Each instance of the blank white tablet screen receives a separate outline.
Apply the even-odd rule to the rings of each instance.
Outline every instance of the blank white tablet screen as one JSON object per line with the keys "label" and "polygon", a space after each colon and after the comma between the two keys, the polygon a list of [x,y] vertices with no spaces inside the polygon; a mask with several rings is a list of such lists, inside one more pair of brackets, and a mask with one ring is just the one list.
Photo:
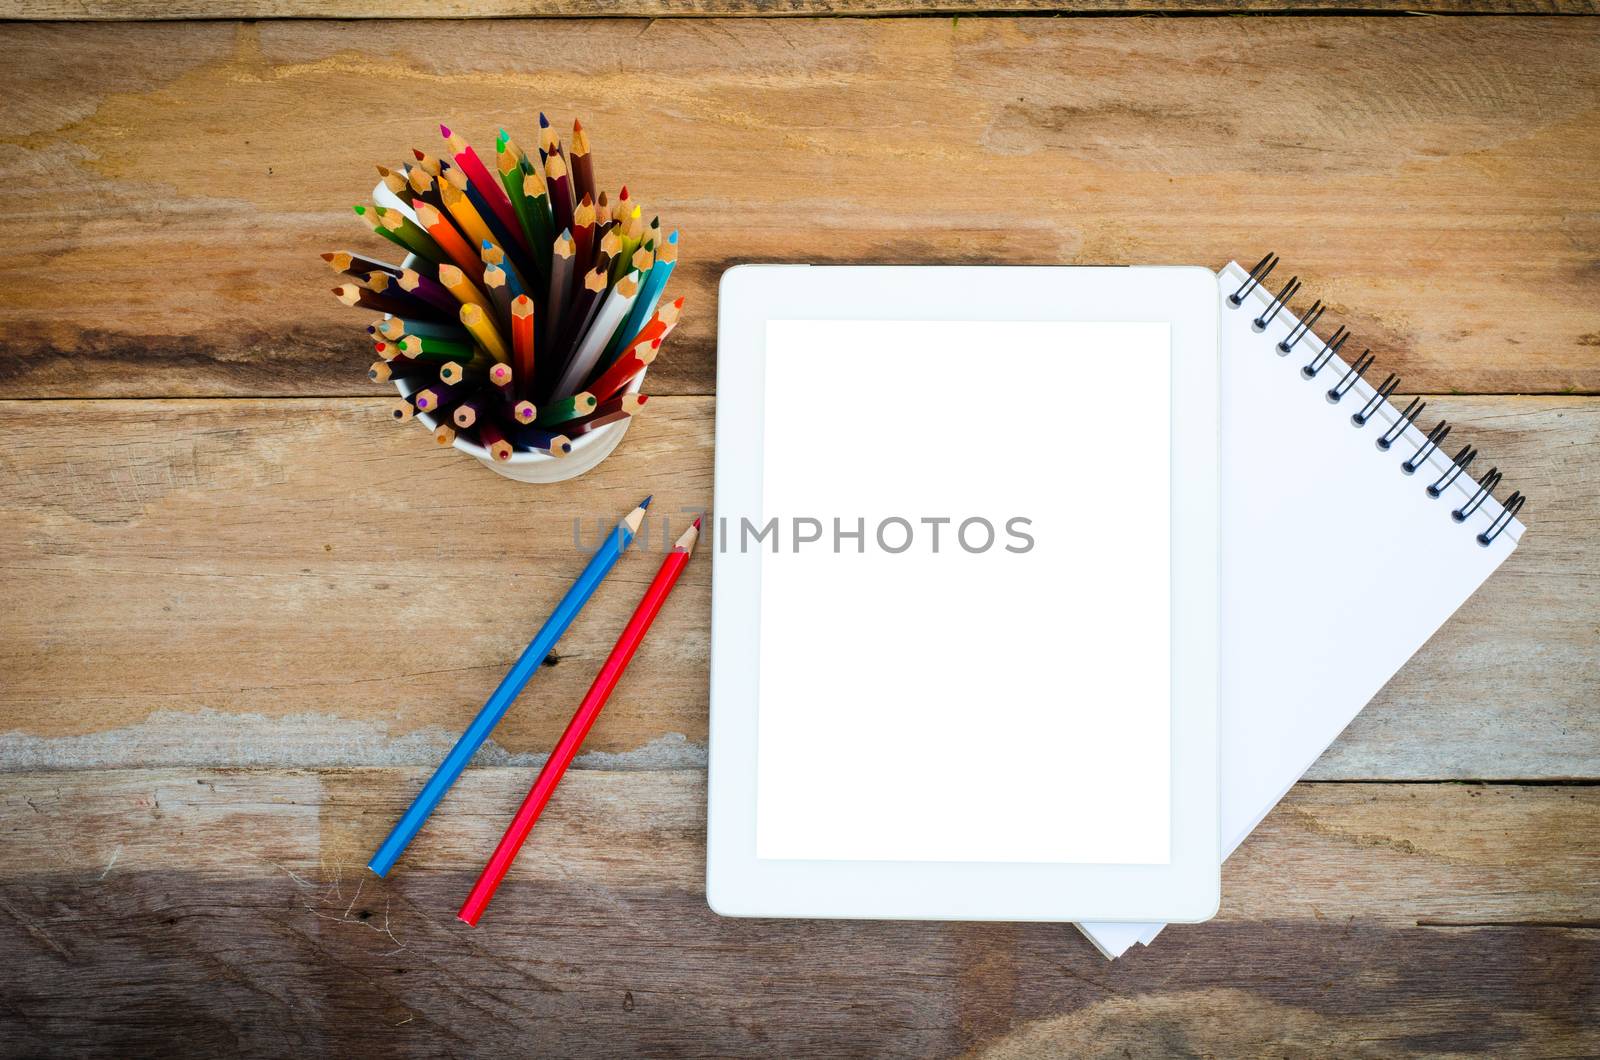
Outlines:
{"label": "blank white tablet screen", "polygon": [[1166,323],[774,320],[767,323],[763,518],[722,526],[720,547],[762,550],[756,854],[765,859],[1120,864],[1170,863],[1170,330]]}

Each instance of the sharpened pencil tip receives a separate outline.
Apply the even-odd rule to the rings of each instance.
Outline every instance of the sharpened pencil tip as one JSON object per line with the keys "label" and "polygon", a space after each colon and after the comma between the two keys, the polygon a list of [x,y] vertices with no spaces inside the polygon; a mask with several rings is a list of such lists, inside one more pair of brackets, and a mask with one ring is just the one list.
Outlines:
{"label": "sharpened pencil tip", "polygon": [[543,112],[540,112],[539,117],[539,123],[541,128],[549,128],[549,122],[546,116]]}
{"label": "sharpened pencil tip", "polygon": [[701,529],[701,517],[697,516],[693,523],[693,527],[697,530]]}
{"label": "sharpened pencil tip", "polygon": [[642,509],[648,509],[653,498],[653,494],[648,496],[637,506]]}
{"label": "sharpened pencil tip", "polygon": [[451,136],[451,130],[445,125],[441,123],[439,127],[442,136],[447,139]]}

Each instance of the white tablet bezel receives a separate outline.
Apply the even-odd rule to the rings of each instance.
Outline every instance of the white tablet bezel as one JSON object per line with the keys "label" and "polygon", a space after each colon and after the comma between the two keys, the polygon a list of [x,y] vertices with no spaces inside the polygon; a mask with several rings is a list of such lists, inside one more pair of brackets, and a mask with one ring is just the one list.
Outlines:
{"label": "white tablet bezel", "polygon": [[[1196,922],[1214,915],[1220,896],[1217,753],[1218,312],[1215,274],[1202,268],[741,265],[725,271],[720,285],[714,512],[761,512],[766,328],[769,320],[1025,320],[1164,322],[1171,328],[1172,860],[1168,865],[1115,865],[761,860],[756,857],[756,786],[761,554],[714,549],[706,893],[713,911],[734,916],[916,919]],[[1138,394],[1081,394],[1076,401],[1139,404]],[[1067,455],[1083,459],[1114,459],[1114,438],[1104,453]],[[1138,430],[1138,416],[1128,416],[1126,430]],[[1112,526],[1116,513],[1094,513]]]}

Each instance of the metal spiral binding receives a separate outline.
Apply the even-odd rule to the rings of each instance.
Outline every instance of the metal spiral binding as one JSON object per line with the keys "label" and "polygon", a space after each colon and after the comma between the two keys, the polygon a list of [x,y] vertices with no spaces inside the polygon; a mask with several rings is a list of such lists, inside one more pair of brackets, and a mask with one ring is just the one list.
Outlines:
{"label": "metal spiral binding", "polygon": [[1353,425],[1357,427],[1363,427],[1373,413],[1393,394],[1399,383],[1398,374],[1390,373],[1385,380],[1383,384],[1376,389],[1373,395],[1363,407],[1351,417]]}
{"label": "metal spiral binding", "polygon": [[1402,413],[1396,423],[1377,440],[1376,445],[1380,451],[1387,451],[1392,445],[1415,420],[1419,417],[1426,407],[1426,402],[1414,397]]}
{"label": "metal spiral binding", "polygon": [[1301,319],[1276,346],[1281,356],[1291,353],[1300,340],[1313,329],[1325,310],[1325,305],[1318,299]]}
{"label": "metal spiral binding", "polygon": [[[1419,419],[1428,403],[1415,396],[1376,441],[1378,450],[1389,451]],[[1412,475],[1440,450],[1452,429],[1442,418],[1428,433],[1420,447],[1399,466],[1404,475]],[[1275,345],[1281,357],[1289,354],[1312,332],[1327,308],[1319,298]],[[1465,473],[1479,453],[1470,443],[1459,450],[1447,469],[1425,489],[1428,497],[1438,499]],[[1257,288],[1262,287],[1281,259],[1270,251],[1259,260],[1226,302],[1237,309]],[[1502,476],[1497,468],[1490,468],[1479,480],[1466,502],[1451,512],[1454,521],[1461,524],[1473,515],[1492,495]],[[1482,545],[1489,546],[1502,534],[1525,505],[1526,496],[1517,490],[1504,503],[1500,512],[1476,539]],[[1302,288],[1300,279],[1292,276],[1251,322],[1254,331],[1264,331]],[[1299,370],[1303,378],[1311,381],[1339,353],[1352,333],[1342,324],[1317,354]],[[1337,383],[1325,393],[1328,401],[1336,404],[1361,380],[1376,358],[1365,348],[1359,358],[1349,365]],[[1400,384],[1398,375],[1391,372],[1350,420],[1359,429],[1388,402]]]}
{"label": "metal spiral binding", "polygon": [[1375,360],[1368,348],[1347,370],[1345,374],[1337,384],[1327,392],[1327,398],[1330,403],[1338,403],[1348,391],[1363,375],[1365,371]]}
{"label": "metal spiral binding", "polygon": [[1437,425],[1430,431],[1422,445],[1412,457],[1402,463],[1401,468],[1404,473],[1408,475],[1414,474],[1420,464],[1430,456],[1435,450],[1439,449],[1451,430],[1450,424],[1441,419]]}
{"label": "metal spiral binding", "polygon": [[1427,487],[1426,492],[1432,499],[1438,499],[1442,494],[1466,469],[1474,461],[1478,451],[1470,444],[1465,446],[1458,452],[1451,465],[1434,483]]}
{"label": "metal spiral binding", "polygon": [[1451,513],[1453,519],[1457,522],[1463,522],[1474,513],[1491,494],[1494,488],[1500,481],[1502,476],[1498,469],[1491,467],[1479,481],[1478,485],[1466,503]]}
{"label": "metal spiral binding", "polygon": [[1291,278],[1269,304],[1267,308],[1252,321],[1252,325],[1257,332],[1263,331],[1286,305],[1291,298],[1299,291],[1301,284],[1297,276]]}
{"label": "metal spiral binding", "polygon": [[1348,329],[1341,325],[1330,339],[1326,342],[1322,351],[1300,370],[1302,375],[1307,380],[1314,379],[1320,371],[1341,349],[1350,336]]}
{"label": "metal spiral binding", "polygon": [[1279,260],[1276,254],[1269,252],[1252,269],[1246,280],[1229,298],[1230,304],[1236,308],[1242,305],[1243,298],[1247,296],[1253,289],[1266,279]]}
{"label": "metal spiral binding", "polygon": [[1491,526],[1477,537],[1478,543],[1486,547],[1492,544],[1521,509],[1525,502],[1525,496],[1519,491],[1515,491],[1504,504],[1502,512],[1492,521]]}

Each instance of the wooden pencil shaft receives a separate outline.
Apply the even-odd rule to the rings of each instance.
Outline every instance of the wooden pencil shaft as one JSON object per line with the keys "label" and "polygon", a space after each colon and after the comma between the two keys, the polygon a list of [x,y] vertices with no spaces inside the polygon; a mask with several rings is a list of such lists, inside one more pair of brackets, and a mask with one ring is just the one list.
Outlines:
{"label": "wooden pencil shaft", "polygon": [[543,452],[553,456],[563,456],[571,451],[570,439],[563,434],[538,427],[518,424],[512,428],[511,436],[515,446],[526,450]]}
{"label": "wooden pencil shaft", "polygon": [[351,283],[333,289],[338,300],[346,306],[359,307],[392,314],[404,313],[408,315],[430,309],[426,304],[414,299],[394,297],[382,295],[355,284]]}
{"label": "wooden pencil shaft", "polygon": [[481,306],[474,304],[464,304],[460,311],[460,318],[462,323],[486,352],[497,361],[507,364],[510,360],[510,352],[489,313]]}
{"label": "wooden pencil shaft", "polygon": [[588,387],[600,402],[606,402],[623,390],[656,359],[660,345],[653,342],[650,346],[633,346]]}
{"label": "wooden pencil shaft", "polygon": [[348,252],[326,252],[322,256],[336,272],[353,277],[363,277],[374,271],[383,272],[395,277],[399,276],[403,270],[401,266],[383,262]]}
{"label": "wooden pencil shaft", "polygon": [[520,227],[511,203],[499,182],[491,176],[474,149],[462,137],[453,134],[441,126],[458,166],[463,170],[470,183],[483,199],[506,236],[515,238]]}
{"label": "wooden pencil shaft", "polygon": [[574,440],[602,427],[631,418],[631,413],[619,410],[603,415],[592,415],[581,420],[564,424],[562,428],[569,438]]}
{"label": "wooden pencil shaft", "polygon": [[449,260],[448,256],[435,240],[425,231],[398,210],[388,208],[379,210],[379,220],[383,227],[393,233],[416,254],[436,263],[442,263]]}
{"label": "wooden pencil shaft", "polygon": [[475,431],[480,445],[489,450],[492,457],[500,461],[509,460],[513,452],[513,446],[498,425],[486,418],[475,425]]}
{"label": "wooden pencil shaft", "polygon": [[415,335],[425,338],[435,338],[452,339],[463,343],[470,342],[470,337],[457,321],[450,322],[427,320],[411,317],[391,317],[386,318],[379,326],[380,333],[389,339],[399,340],[408,335]]}
{"label": "wooden pencil shaft", "polygon": [[442,265],[439,271],[440,283],[463,305],[476,305],[488,312],[492,307],[486,297],[473,281],[459,268],[450,265]]}
{"label": "wooden pencil shaft", "polygon": [[554,401],[541,408],[536,421],[539,426],[551,427],[587,415],[594,410],[597,403],[595,397],[587,392],[580,392],[572,396]]}
{"label": "wooden pencil shaft", "polygon": [[609,291],[592,324],[584,335],[580,337],[578,347],[566,364],[551,392],[551,397],[560,397],[576,393],[588,378],[596,360],[617,326],[624,320],[638,292],[638,282],[635,276],[625,278]]}
{"label": "wooden pencil shaft", "polygon": [[469,363],[475,358],[477,348],[469,341],[462,341],[454,338],[448,339],[433,336],[407,335],[400,343],[402,350],[409,356],[416,357],[424,355],[432,355],[432,359],[443,359]]}
{"label": "wooden pencil shaft", "polygon": [[433,383],[412,395],[416,411],[434,413],[446,408],[467,395],[470,384],[455,384]]}
{"label": "wooden pencil shaft", "polygon": [[420,203],[414,209],[423,228],[443,250],[451,263],[476,282],[481,280],[484,266],[480,255],[474,253],[472,246],[446,215],[430,204]]}

